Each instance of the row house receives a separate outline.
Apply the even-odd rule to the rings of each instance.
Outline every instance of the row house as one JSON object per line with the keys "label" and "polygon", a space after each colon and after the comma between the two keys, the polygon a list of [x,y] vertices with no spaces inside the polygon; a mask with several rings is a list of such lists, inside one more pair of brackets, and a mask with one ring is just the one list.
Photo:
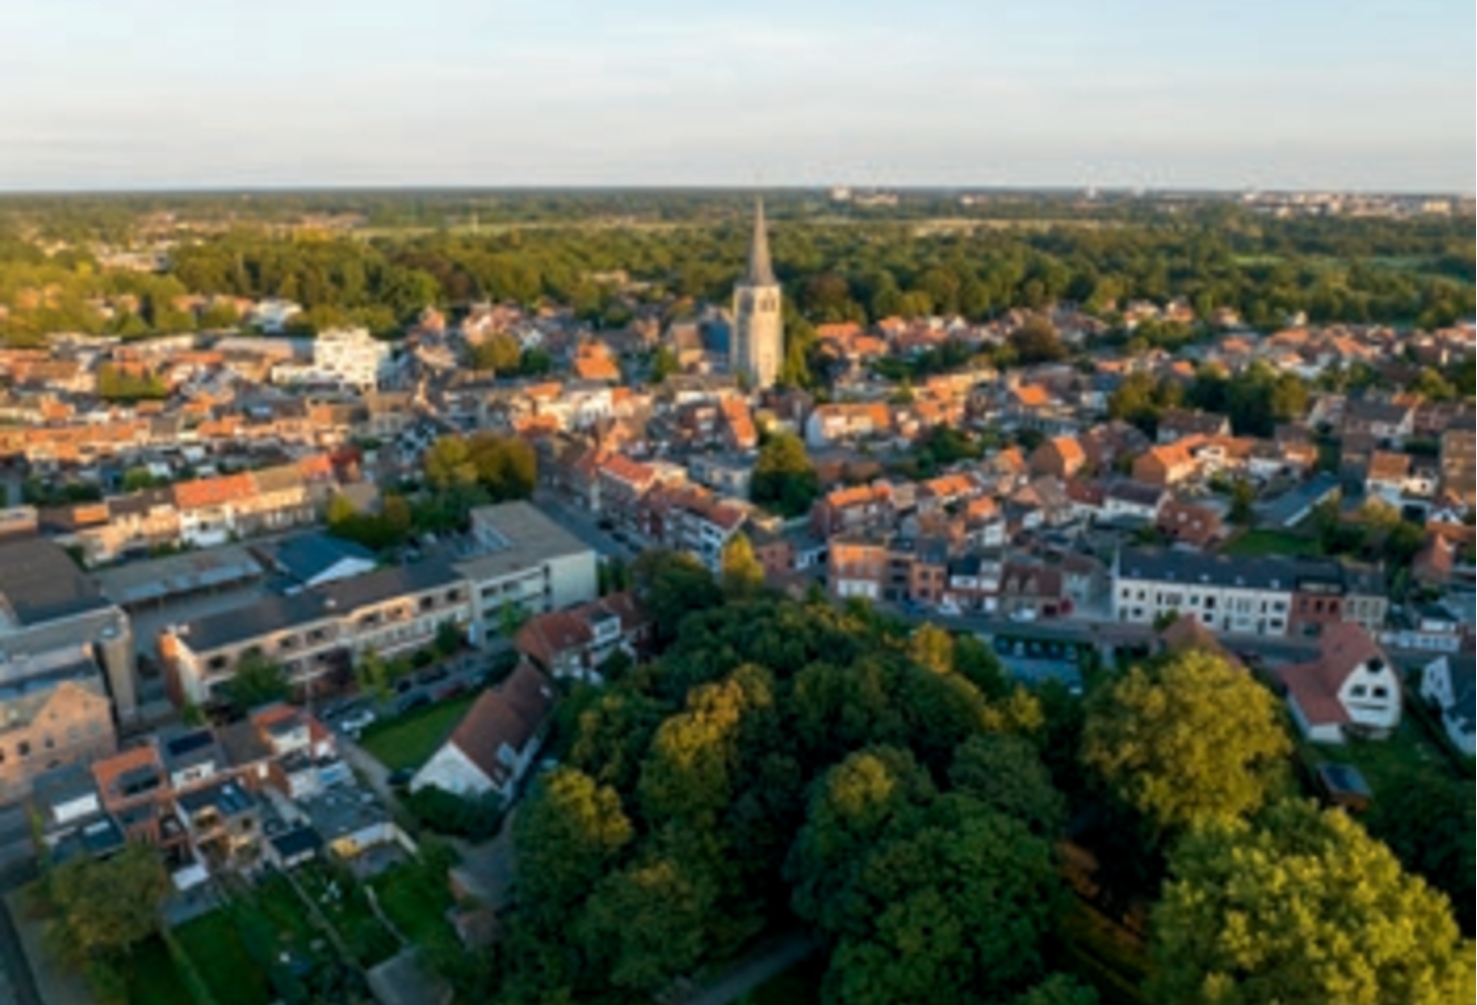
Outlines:
{"label": "row house", "polygon": [[551,677],[600,682],[599,667],[618,650],[634,660],[647,650],[651,632],[651,622],[630,593],[619,593],[564,611],[553,611],[533,618],[519,630],[513,641],[515,648]]}
{"label": "row house", "polygon": [[893,525],[899,511],[892,485],[880,480],[869,485],[856,486],[834,490],[817,500],[812,509],[810,519],[812,532],[823,539],[837,534],[855,534],[888,529]]}
{"label": "row house", "polygon": [[1147,625],[1166,615],[1193,616],[1213,631],[1277,637],[1318,635],[1326,624],[1353,623],[1378,631],[1389,605],[1378,572],[1333,561],[1276,557],[1244,558],[1147,548],[1124,548],[1117,555],[1113,569],[1112,608],[1114,620]]}
{"label": "row house", "polygon": [[1231,435],[1230,421],[1225,415],[1170,407],[1162,413],[1157,424],[1156,443],[1161,446],[1171,444],[1189,437],[1227,437]]}
{"label": "row house", "polygon": [[831,537],[827,546],[827,584],[830,597],[834,600],[859,598],[874,602],[882,599],[888,564],[888,548],[885,540],[867,538],[847,533]]}
{"label": "row house", "polygon": [[1346,437],[1357,434],[1364,434],[1373,437],[1378,443],[1399,448],[1414,432],[1414,411],[1413,405],[1365,399],[1350,399],[1345,402],[1339,426],[1341,436]]}
{"label": "row house", "polygon": [[1135,459],[1132,468],[1133,480],[1149,485],[1165,488],[1182,484],[1189,481],[1199,474],[1199,464],[1183,440],[1171,444],[1153,447]]}
{"label": "row house", "polygon": [[618,524],[629,525],[635,522],[641,502],[660,481],[657,470],[653,467],[617,453],[604,456],[595,462],[594,510],[605,514]]}
{"label": "row house", "polygon": [[639,522],[647,536],[669,548],[691,554],[712,571],[719,571],[723,551],[746,520],[746,511],[737,505],[720,500],[708,491],[692,485],[667,486],[663,485],[648,493],[641,502]]}
{"label": "row house", "polygon": [[805,422],[805,438],[807,445],[813,448],[821,448],[834,445],[841,441],[866,438],[891,434],[894,429],[892,407],[884,402],[836,403],[817,406]]}

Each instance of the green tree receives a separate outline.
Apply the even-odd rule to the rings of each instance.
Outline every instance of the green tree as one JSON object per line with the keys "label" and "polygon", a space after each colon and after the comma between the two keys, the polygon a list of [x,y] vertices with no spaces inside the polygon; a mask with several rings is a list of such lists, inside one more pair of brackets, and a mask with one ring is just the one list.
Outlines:
{"label": "green tree", "polygon": [[1253,506],[1256,495],[1254,487],[1249,480],[1243,477],[1235,480],[1232,485],[1229,517],[1232,522],[1240,526],[1247,527],[1251,526],[1254,520]]}
{"label": "green tree", "polygon": [[1450,899],[1462,930],[1470,936],[1474,932],[1474,889],[1474,806],[1472,781],[1452,779],[1423,767],[1400,772],[1393,784],[1383,786],[1367,820],[1370,832],[1389,846],[1407,870],[1421,876]]}
{"label": "green tree", "polygon": [[121,955],[156,931],[161,923],[162,905],[173,889],[156,849],[141,843],[129,842],[120,853],[107,859],[76,858],[54,869],[45,878],[45,894],[55,913],[46,933],[49,948],[72,966]]}
{"label": "green tree", "polygon": [[653,619],[658,638],[669,641],[676,637],[679,626],[689,614],[714,607],[723,602],[723,595],[712,574],[690,555],[657,549],[642,552],[632,564],[632,580],[638,597]]}
{"label": "green tree", "polygon": [[432,485],[439,489],[470,486],[477,481],[478,471],[465,438],[455,435],[440,436],[427,450],[423,460],[425,473]]}
{"label": "green tree", "polygon": [[953,636],[946,630],[932,623],[925,623],[917,628],[909,641],[909,651],[914,662],[938,674],[948,674],[953,672],[955,667],[955,642]]}
{"label": "green tree", "polygon": [[471,362],[473,369],[481,371],[491,371],[499,375],[516,374],[520,369],[522,358],[521,346],[512,334],[499,332],[470,347]]}
{"label": "green tree", "polygon": [[1099,999],[1097,992],[1092,987],[1081,983],[1073,977],[1063,974],[1054,974],[1035,986],[1011,999],[1008,1005],[1098,1005]]}
{"label": "green tree", "polygon": [[1274,696],[1250,677],[1214,655],[1198,650],[1188,650],[1136,666],[1114,683],[1095,692],[1089,701],[1084,733],[1083,759],[1118,797],[1166,831],[1255,812],[1281,783],[1290,746]]}
{"label": "green tree", "polygon": [[820,491],[818,474],[799,437],[789,432],[781,431],[770,435],[761,448],[753,471],[750,488],[750,499],[757,504],[771,508],[787,518],[806,514]]}
{"label": "green tree", "polygon": [[1059,834],[1065,824],[1066,804],[1032,743],[1020,737],[1001,734],[982,734],[971,738],[957,748],[948,776],[953,790],[968,794],[986,806],[1026,825],[1037,836],[1052,838]]}
{"label": "green tree", "polygon": [[355,661],[353,668],[356,683],[362,692],[372,695],[380,700],[388,696],[393,679],[392,667],[375,649],[369,648],[362,652]]}
{"label": "green tree", "polygon": [[542,775],[514,822],[514,839],[517,847],[519,900],[522,909],[556,920],[586,897],[634,837],[634,827],[624,812],[619,794],[608,785],[601,785],[582,771],[562,766]]}
{"label": "green tree", "polygon": [[239,711],[244,712],[259,706],[286,699],[290,691],[290,686],[285,670],[281,664],[268,659],[258,651],[252,651],[241,657],[232,677],[225,686],[225,693],[231,705]]}
{"label": "green tree", "polygon": [[650,368],[650,378],[652,383],[657,384],[665,383],[666,378],[680,371],[678,358],[671,348],[664,345],[658,347],[652,357]]}
{"label": "green tree", "polygon": [[1292,801],[1277,805],[1255,823],[1221,819],[1187,835],[1171,855],[1171,879],[1152,917],[1150,1001],[1164,1005],[1272,1005],[1295,1002],[1309,1005],[1437,1005],[1474,1000],[1474,944],[1462,939],[1445,900],[1420,880],[1403,873],[1395,856],[1340,810],[1321,811],[1309,802]]}
{"label": "green tree", "polygon": [[720,573],[723,591],[729,597],[742,597],[752,595],[763,587],[765,578],[764,568],[757,558],[746,534],[739,532],[732,537],[724,547],[721,557]]}
{"label": "green tree", "polygon": [[1034,315],[1008,336],[1008,343],[1013,348],[1017,361],[1023,365],[1054,362],[1064,359],[1067,353],[1054,326],[1045,317]]}

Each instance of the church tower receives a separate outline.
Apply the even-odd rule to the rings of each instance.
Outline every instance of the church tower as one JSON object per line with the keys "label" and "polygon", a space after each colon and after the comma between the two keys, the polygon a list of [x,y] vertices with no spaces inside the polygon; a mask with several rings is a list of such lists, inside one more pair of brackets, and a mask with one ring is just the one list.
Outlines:
{"label": "church tower", "polygon": [[772,387],[778,378],[784,355],[780,285],[774,276],[768,244],[762,199],[757,202],[747,275],[736,285],[734,297],[734,324],[730,347],[730,364],[732,372],[746,376],[751,388],[758,390]]}

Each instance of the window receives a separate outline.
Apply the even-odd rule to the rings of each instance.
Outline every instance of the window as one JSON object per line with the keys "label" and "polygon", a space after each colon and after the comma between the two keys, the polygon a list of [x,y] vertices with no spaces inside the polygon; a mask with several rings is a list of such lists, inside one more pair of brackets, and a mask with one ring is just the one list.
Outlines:
{"label": "window", "polygon": [[1384,699],[1388,697],[1388,689],[1383,686],[1377,686],[1373,688],[1373,697],[1380,699]]}
{"label": "window", "polygon": [[22,741],[17,744],[17,756],[24,759],[30,755],[30,745],[28,741]]}
{"label": "window", "polygon": [[1204,603],[1205,610],[1211,610],[1215,608],[1216,604],[1216,598],[1213,596],[1206,596]]}
{"label": "window", "polygon": [[1351,693],[1352,697],[1361,698],[1365,696],[1367,692],[1366,686],[1361,684],[1352,686]]}

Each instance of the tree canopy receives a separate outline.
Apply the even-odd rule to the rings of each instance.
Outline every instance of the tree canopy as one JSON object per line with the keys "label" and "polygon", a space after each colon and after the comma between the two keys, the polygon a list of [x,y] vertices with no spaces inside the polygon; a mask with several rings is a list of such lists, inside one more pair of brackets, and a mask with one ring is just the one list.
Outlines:
{"label": "tree canopy", "polygon": [[1150,1001],[1163,1005],[1272,1005],[1294,1002],[1318,1005],[1438,1005],[1474,1000],[1477,963],[1472,942],[1462,940],[1445,900],[1421,880],[1403,872],[1393,854],[1340,810],[1319,811],[1311,802],[1290,801],[1275,806],[1254,822],[1220,819],[1188,834],[1171,856],[1171,879],[1151,920],[1153,973],[1148,989]]}
{"label": "tree canopy", "polygon": [[1115,795],[1166,831],[1215,820],[1238,817],[1257,810],[1281,783],[1290,746],[1274,696],[1250,677],[1214,655],[1197,649],[1188,649],[1135,667],[1091,697],[1085,722],[1083,758]]}

